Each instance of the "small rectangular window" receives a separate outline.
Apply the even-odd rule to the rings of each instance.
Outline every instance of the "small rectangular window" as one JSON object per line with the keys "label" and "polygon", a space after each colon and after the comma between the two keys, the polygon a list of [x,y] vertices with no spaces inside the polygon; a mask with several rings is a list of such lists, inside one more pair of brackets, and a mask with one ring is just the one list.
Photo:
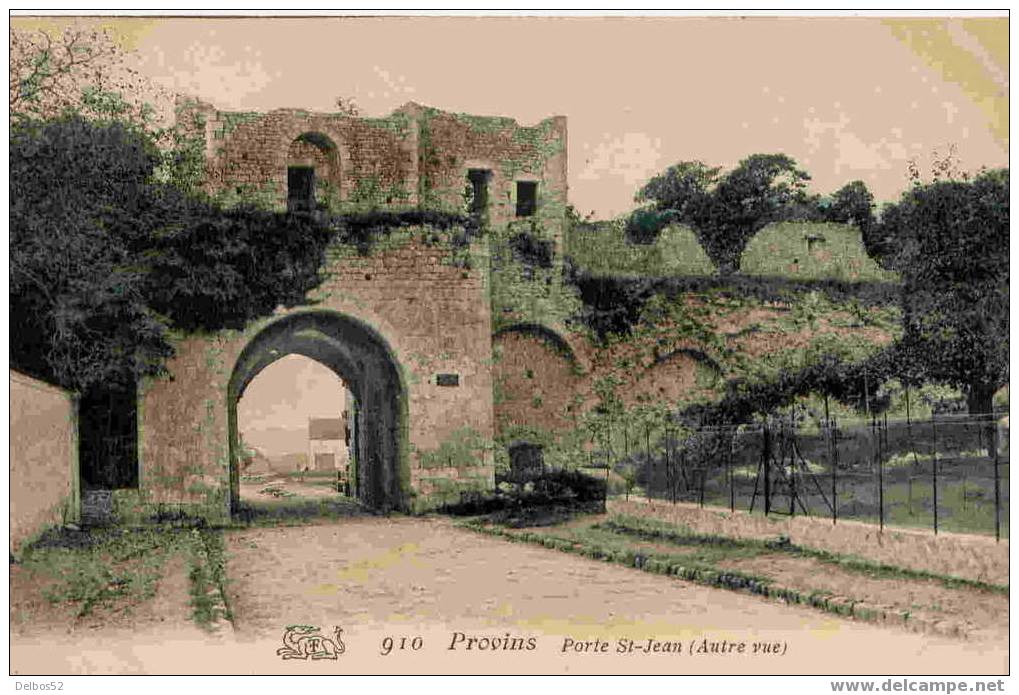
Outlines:
{"label": "small rectangular window", "polygon": [[470,169],[468,172],[468,180],[471,192],[470,209],[470,214],[481,214],[487,209],[488,203],[488,184],[491,178],[492,171],[484,169]]}
{"label": "small rectangular window", "polygon": [[521,217],[534,216],[537,206],[537,182],[518,181],[516,185],[516,216]]}
{"label": "small rectangular window", "polygon": [[314,209],[315,201],[314,193],[315,189],[315,172],[313,167],[301,166],[290,166],[288,170],[288,211],[310,211]]}

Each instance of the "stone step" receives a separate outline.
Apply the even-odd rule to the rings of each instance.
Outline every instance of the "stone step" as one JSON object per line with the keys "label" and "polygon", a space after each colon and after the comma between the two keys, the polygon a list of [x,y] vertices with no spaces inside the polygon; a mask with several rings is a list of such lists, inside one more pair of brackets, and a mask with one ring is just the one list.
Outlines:
{"label": "stone step", "polygon": [[112,490],[100,489],[83,489],[81,497],[81,521],[84,526],[100,526],[112,524],[115,520],[113,505],[113,495]]}

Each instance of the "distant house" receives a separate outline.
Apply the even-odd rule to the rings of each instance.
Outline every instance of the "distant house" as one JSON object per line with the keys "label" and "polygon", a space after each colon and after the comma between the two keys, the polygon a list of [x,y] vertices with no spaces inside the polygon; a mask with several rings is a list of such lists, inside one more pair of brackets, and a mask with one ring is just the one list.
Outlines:
{"label": "distant house", "polygon": [[348,466],[347,432],[345,418],[309,418],[309,438],[308,461],[309,469],[317,471],[332,470],[341,471],[345,476]]}

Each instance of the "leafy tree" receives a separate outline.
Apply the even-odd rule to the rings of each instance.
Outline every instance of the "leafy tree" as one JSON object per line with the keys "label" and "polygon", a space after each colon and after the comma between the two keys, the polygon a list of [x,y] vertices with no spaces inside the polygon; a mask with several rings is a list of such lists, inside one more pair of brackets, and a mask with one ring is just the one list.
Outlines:
{"label": "leafy tree", "polygon": [[24,121],[12,129],[10,141],[10,280],[12,361],[22,369],[82,392],[102,384],[130,386],[138,376],[161,374],[165,359],[172,354],[170,331],[191,332],[243,327],[249,320],[270,314],[278,307],[302,304],[308,291],[320,283],[326,245],[335,237],[367,254],[374,240],[396,228],[421,224],[444,230],[465,225],[464,218],[428,211],[378,212],[332,218],[274,212],[243,205],[223,210],[207,198],[190,196],[156,176],[164,159],[149,134],[120,121],[90,122],[76,115],[49,122]]}
{"label": "leafy tree", "polygon": [[692,214],[699,203],[701,196],[718,183],[722,170],[718,167],[710,167],[699,161],[683,161],[670,167],[663,173],[652,178],[638,193],[635,199],[639,202],[654,202],[654,209],[675,211],[684,217]]}
{"label": "leafy tree", "polygon": [[13,27],[10,32],[9,94],[10,115],[12,122],[41,119],[51,119],[76,112],[91,119],[114,117],[126,122],[153,125],[157,110],[145,97],[153,97],[172,104],[171,97],[130,67],[127,54],[106,30],[73,24],[58,33],[44,30],[30,31]]}
{"label": "leafy tree", "polygon": [[75,390],[130,383],[139,376],[160,373],[171,351],[170,329],[193,330],[240,326],[255,316],[268,315],[279,305],[301,303],[307,290],[317,283],[325,246],[335,230],[312,219],[246,208],[223,210],[152,179],[161,157],[150,138],[122,123],[93,124],[77,116],[44,123],[25,122],[12,130],[10,142],[10,278],[12,363]]}
{"label": "leafy tree", "polygon": [[869,231],[875,225],[874,204],[874,198],[863,181],[855,180],[844,186],[832,195],[830,203],[824,212],[824,221],[855,225],[862,231],[865,242]]}
{"label": "leafy tree", "polygon": [[857,407],[880,411],[883,405],[876,396],[878,385],[892,378],[913,386],[931,382],[955,386],[965,392],[970,414],[992,413],[992,394],[1008,380],[1009,289],[1008,242],[1009,216],[1009,170],[986,171],[969,180],[941,180],[919,185],[904,193],[899,202],[885,207],[879,221],[872,222],[873,237],[884,251],[880,262],[902,275],[900,302],[903,309],[903,335],[899,340],[860,362],[848,363],[831,354],[822,355],[817,362],[796,372],[782,372],[768,383],[729,382],[727,395],[714,406],[688,408],[687,417],[716,422],[747,422],[756,413],[766,413],[789,403],[796,396],[811,393],[826,394]]}
{"label": "leafy tree", "polygon": [[94,384],[126,381],[129,374],[156,372],[154,365],[169,354],[165,324],[147,305],[144,295],[144,271],[133,262],[132,239],[107,231],[117,219],[137,215],[152,201],[144,181],[155,165],[157,154],[123,127],[94,127],[79,119],[13,129],[10,141],[10,252],[11,356],[13,364],[69,387],[83,389]]}
{"label": "leafy tree", "polygon": [[656,461],[652,451],[652,441],[670,420],[670,407],[665,403],[652,400],[648,397],[638,397],[639,402],[631,411],[638,430],[638,436],[643,433],[644,449],[644,471],[645,490],[649,501],[655,478]]}
{"label": "leafy tree", "polygon": [[156,145],[159,160],[153,178],[191,193],[198,193],[204,180],[204,123],[173,123],[174,96],[145,77],[131,66],[130,56],[106,30],[73,23],[59,32],[42,30],[32,31],[15,28],[10,31],[10,120],[13,127],[25,126],[34,122],[77,116],[96,123],[119,123],[139,132]]}
{"label": "leafy tree", "polygon": [[672,223],[686,224],[693,229],[705,251],[724,275],[738,271],[742,254],[751,238],[763,228],[777,221],[799,218],[811,210],[810,199],[804,190],[810,175],[797,167],[796,162],[784,154],[755,154],[743,160],[729,172],[697,162],[680,162],[649,181],[636,195],[637,202],[651,202],[651,208],[638,211],[632,215],[627,227],[631,239],[645,243],[654,240],[661,229]]}
{"label": "leafy tree", "polygon": [[904,317],[903,349],[919,362],[928,380],[946,383],[962,388],[966,392],[970,414],[991,412],[993,393],[1008,380],[1009,172],[1005,169],[981,173],[970,181],[942,180],[915,186],[896,203],[884,209],[876,234],[881,241],[884,263],[901,274]]}

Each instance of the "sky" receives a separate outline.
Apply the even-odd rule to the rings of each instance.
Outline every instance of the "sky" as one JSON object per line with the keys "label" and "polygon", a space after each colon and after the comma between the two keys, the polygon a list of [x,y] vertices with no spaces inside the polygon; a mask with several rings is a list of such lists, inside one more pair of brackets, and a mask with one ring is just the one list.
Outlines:
{"label": "sky", "polygon": [[569,199],[581,213],[607,219],[633,208],[633,194],[649,177],[678,161],[695,159],[729,168],[753,152],[785,152],[812,174],[814,192],[830,193],[853,179],[864,180],[880,200],[895,200],[906,186],[907,160],[917,158],[922,165],[953,144],[965,170],[1008,165],[1008,18],[662,17],[588,18],[463,17],[249,18],[158,18],[103,20],[135,54],[139,70],[167,90],[196,96],[224,110],[268,110],[285,107],[332,111],[336,97],[352,98],[366,115],[385,115],[410,100],[456,112],[510,116],[527,125],[551,115],[568,116]]}
{"label": "sky", "polygon": [[246,443],[256,448],[269,457],[307,451],[308,418],[339,418],[345,407],[345,384],[335,373],[320,363],[299,355],[286,355],[262,370],[250,383],[238,403],[238,427]]}

